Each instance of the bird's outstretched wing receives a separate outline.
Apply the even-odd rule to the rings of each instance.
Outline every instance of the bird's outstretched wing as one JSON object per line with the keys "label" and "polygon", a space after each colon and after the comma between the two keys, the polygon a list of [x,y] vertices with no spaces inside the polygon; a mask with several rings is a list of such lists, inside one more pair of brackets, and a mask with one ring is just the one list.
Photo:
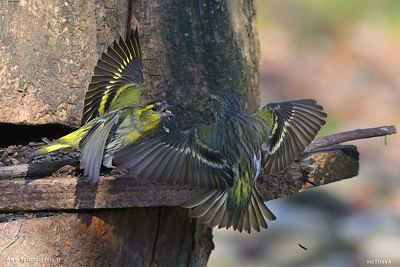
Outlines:
{"label": "bird's outstretched wing", "polygon": [[142,58],[138,32],[137,28],[134,33],[132,29],[125,41],[120,37],[118,42],[115,40],[113,46],[108,47],[107,53],[103,53],[101,59],[99,59],[94,70],[94,74],[85,97],[84,110],[83,109],[82,125],[95,118],[126,106],[139,105],[140,98],[143,81],[143,69]]}
{"label": "bird's outstretched wing", "polygon": [[260,123],[264,122],[264,126],[268,125],[268,136],[261,147],[262,164],[265,175],[277,173],[282,170],[292,162],[298,154],[302,152],[309,143],[313,140],[320,129],[325,123],[326,113],[323,112],[322,106],[318,105],[315,100],[306,99],[302,100],[289,101],[278,103],[271,103],[264,106],[262,110],[253,116]]}
{"label": "bird's outstretched wing", "polygon": [[100,170],[103,158],[103,154],[107,138],[113,125],[119,122],[118,121],[122,110],[118,110],[107,114],[93,121],[92,126],[89,130],[82,138],[79,143],[79,147],[81,151],[80,162],[80,168],[84,170],[84,175],[91,179],[95,184],[98,180],[100,175]]}
{"label": "bird's outstretched wing", "polygon": [[152,182],[171,184],[196,186],[207,189],[223,189],[233,185],[233,179],[234,175],[232,165],[223,158],[221,154],[211,145],[208,137],[213,131],[217,131],[216,125],[205,125],[165,135],[125,149],[115,154],[113,162],[117,170],[128,169],[127,176],[134,176]]}

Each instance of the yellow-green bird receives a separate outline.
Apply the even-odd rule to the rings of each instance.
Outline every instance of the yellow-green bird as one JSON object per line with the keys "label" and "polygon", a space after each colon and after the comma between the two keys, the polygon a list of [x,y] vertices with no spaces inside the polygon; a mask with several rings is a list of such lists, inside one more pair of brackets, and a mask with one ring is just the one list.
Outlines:
{"label": "yellow-green bird", "polygon": [[120,36],[119,43],[115,41],[113,47],[109,47],[107,53],[103,53],[95,68],[93,77],[86,96],[82,122],[83,126],[77,130],[52,142],[44,147],[33,152],[28,156],[31,158],[60,149],[67,148],[77,149],[81,150],[80,161],[80,168],[84,168],[84,174],[95,182],[99,179],[101,163],[108,168],[112,167],[112,160],[114,153],[125,147],[132,145],[141,137],[159,125],[163,118],[172,116],[169,105],[163,101],[155,101],[143,105],[139,105],[141,86],[143,82],[143,67],[137,28],[135,32],[131,31],[124,42]]}
{"label": "yellow-green bird", "polygon": [[258,113],[249,116],[243,113],[238,101],[234,96],[226,92],[211,93],[208,99],[210,108],[217,122],[213,125],[201,125],[174,133],[167,134],[163,136],[120,151],[115,155],[114,162],[117,169],[128,169],[128,176],[135,176],[152,182],[172,184],[197,186],[209,190],[197,197],[181,204],[182,207],[194,208],[189,215],[196,218],[212,227],[216,226],[228,228],[232,227],[240,232],[244,230],[250,233],[252,228],[259,232],[261,228],[267,228],[266,220],[276,220],[274,214],[266,207],[259,194],[255,182],[262,168],[266,175],[276,173],[282,170],[291,163],[298,154],[312,141],[319,130],[325,123],[326,114],[322,112],[323,108],[313,100],[300,100],[269,104],[263,107]]}

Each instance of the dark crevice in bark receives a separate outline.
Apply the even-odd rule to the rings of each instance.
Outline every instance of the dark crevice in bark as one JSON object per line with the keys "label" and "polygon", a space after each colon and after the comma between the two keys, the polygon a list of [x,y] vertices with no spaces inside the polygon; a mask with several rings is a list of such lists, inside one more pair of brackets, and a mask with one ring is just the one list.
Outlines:
{"label": "dark crevice in bark", "polygon": [[132,29],[134,25],[132,25],[133,9],[132,11],[133,7],[133,0],[128,0],[128,10],[127,27],[127,32],[128,32]]}
{"label": "dark crevice in bark", "polygon": [[158,212],[159,210],[158,217],[158,222],[156,232],[155,238],[152,250],[152,258],[150,262],[149,267],[151,267],[155,258],[155,250],[157,245],[160,228],[161,222],[161,209],[162,208],[158,207]]}
{"label": "dark crevice in bark", "polygon": [[0,123],[0,129],[1,135],[0,144],[0,148],[8,147],[8,146],[17,144],[22,145],[27,145],[30,141],[37,142],[41,141],[41,138],[45,137],[50,140],[56,139],[61,137],[73,131],[75,128],[67,127],[57,124],[31,125],[20,125],[4,123]]}

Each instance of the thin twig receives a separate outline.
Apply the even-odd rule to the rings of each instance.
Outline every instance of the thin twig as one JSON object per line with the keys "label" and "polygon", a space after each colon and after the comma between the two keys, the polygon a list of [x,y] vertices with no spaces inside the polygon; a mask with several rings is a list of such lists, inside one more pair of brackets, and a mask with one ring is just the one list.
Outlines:
{"label": "thin twig", "polygon": [[309,146],[307,146],[304,152],[309,152],[313,150],[349,141],[374,137],[391,135],[396,133],[396,129],[395,126],[383,126],[381,127],[372,128],[364,129],[359,129],[351,131],[339,133],[319,138],[315,139]]}

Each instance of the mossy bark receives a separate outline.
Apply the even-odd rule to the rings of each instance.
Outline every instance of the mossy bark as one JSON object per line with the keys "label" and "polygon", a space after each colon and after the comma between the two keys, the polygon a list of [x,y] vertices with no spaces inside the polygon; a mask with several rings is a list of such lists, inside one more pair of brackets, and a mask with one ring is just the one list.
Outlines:
{"label": "mossy bark", "polygon": [[192,1],[178,0],[176,1],[161,1],[157,4],[148,2],[135,1],[132,7],[135,16],[132,20],[132,24],[139,23],[143,46],[145,77],[145,96],[149,99],[160,98],[175,105],[179,114],[176,126],[183,126],[188,124],[204,122],[206,116],[204,101],[210,92],[221,90],[225,90],[234,94],[239,100],[245,111],[252,114],[259,108],[259,94],[258,89],[260,52],[257,32],[255,24],[255,7],[253,1]]}

